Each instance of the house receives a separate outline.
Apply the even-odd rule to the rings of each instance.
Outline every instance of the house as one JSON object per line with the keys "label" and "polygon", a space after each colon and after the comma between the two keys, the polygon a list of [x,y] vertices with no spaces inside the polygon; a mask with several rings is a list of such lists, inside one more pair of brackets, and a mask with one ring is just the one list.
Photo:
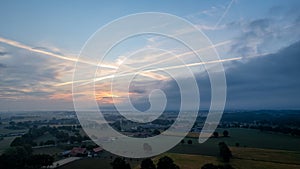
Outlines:
{"label": "house", "polygon": [[99,156],[102,151],[103,153],[103,148],[99,147],[95,147],[97,148],[93,148],[93,150],[91,152],[91,156],[94,157]]}
{"label": "house", "polygon": [[95,153],[99,153],[103,151],[103,148],[99,147],[95,147],[97,148],[93,148],[93,152]]}
{"label": "house", "polygon": [[76,147],[75,147],[71,150],[70,154],[71,156],[76,157],[80,157],[87,156],[87,152],[86,148]]}

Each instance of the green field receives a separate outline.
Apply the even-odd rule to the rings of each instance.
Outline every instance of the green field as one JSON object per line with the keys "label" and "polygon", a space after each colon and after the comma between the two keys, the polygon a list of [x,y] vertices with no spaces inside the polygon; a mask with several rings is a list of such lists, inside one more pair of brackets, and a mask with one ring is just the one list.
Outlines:
{"label": "green field", "polygon": [[0,141],[0,154],[2,154],[8,147],[9,149],[10,144],[16,137],[4,137],[3,140]]}
{"label": "green field", "polygon": [[44,147],[42,148],[34,148],[33,150],[33,154],[43,154],[56,155],[64,151],[63,149],[56,147]]}
{"label": "green field", "polygon": [[0,133],[3,134],[10,134],[19,133],[23,133],[27,132],[27,129],[19,130],[15,130],[7,129],[2,126],[0,128]]}
{"label": "green field", "polygon": [[55,137],[49,133],[45,133],[45,134],[34,140],[34,143],[35,141],[38,145],[40,142],[45,142],[49,140],[53,140],[56,141],[57,140],[56,137]]}
{"label": "green field", "polygon": [[[197,154],[215,156],[218,154],[218,143],[224,141],[227,145],[231,146],[235,146],[236,143],[239,143],[240,147],[249,147],[267,149],[274,149],[281,150],[296,151],[300,152],[300,137],[298,137],[277,133],[262,132],[258,130],[251,129],[232,128],[228,129],[230,137],[226,137],[212,138],[208,139],[204,144],[198,144],[198,138],[185,138],[185,144],[179,144],[170,150],[169,152],[174,153],[193,154]],[[187,142],[188,140],[192,140],[193,144],[188,146]],[[224,129],[217,129],[220,136]],[[199,135],[194,135],[197,136]]]}

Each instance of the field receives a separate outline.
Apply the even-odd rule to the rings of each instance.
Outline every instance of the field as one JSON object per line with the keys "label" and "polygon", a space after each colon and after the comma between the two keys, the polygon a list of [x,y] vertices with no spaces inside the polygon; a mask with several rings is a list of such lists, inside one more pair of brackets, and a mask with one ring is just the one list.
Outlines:
{"label": "field", "polygon": [[[233,152],[234,158],[230,161],[230,165],[237,169],[287,169],[285,168],[294,169],[300,169],[300,153],[287,151],[277,150],[256,149],[250,148],[231,148],[232,152]],[[180,166],[181,169],[198,169],[202,166],[207,163],[220,164],[224,164],[218,158],[211,156],[200,155],[180,154],[171,153],[167,153],[156,157],[152,160],[156,163],[160,157],[166,155],[172,158],[176,164]],[[139,167],[134,168],[139,169]]]}
{"label": "field", "polygon": [[41,148],[34,148],[33,151],[34,154],[46,154],[53,155],[58,154],[64,151],[63,149],[56,147],[45,147]]}
{"label": "field", "polygon": [[4,128],[8,126],[8,123],[4,123],[4,121],[1,125],[0,123],[0,134],[3,135],[9,135],[9,137],[3,137],[3,140],[0,140],[0,154],[1,154],[8,148],[9,148],[11,142],[18,136],[15,135],[21,135],[19,134],[26,133],[27,131],[27,129],[17,130],[15,130]]}
{"label": "field", "polygon": [[[204,144],[198,144],[198,134],[190,134],[195,137],[185,138],[185,144],[179,144],[169,151],[173,153],[192,154],[197,154],[215,156],[218,154],[218,143],[224,141],[228,145],[234,147],[237,142],[240,147],[249,147],[265,149],[274,149],[281,150],[296,151],[300,152],[300,137],[297,137],[278,133],[262,132],[258,130],[250,129],[232,128],[228,129],[230,137],[226,137],[212,138],[208,139]],[[188,146],[187,142],[188,140],[192,140],[193,144]],[[217,129],[220,136],[224,129]]]}
{"label": "field", "polygon": [[8,147],[9,149],[10,143],[16,138],[14,137],[4,137],[3,140],[0,141],[0,154],[2,154]]}
{"label": "field", "polygon": [[[234,156],[230,163],[234,168],[239,169],[287,169],[285,168],[294,169],[300,169],[300,153],[282,150],[256,149],[258,148],[241,148],[231,147]],[[218,159],[218,158],[214,156],[198,155],[185,154],[173,153],[165,153],[153,158],[154,163],[157,163],[159,158],[166,155],[172,158],[176,164],[180,166],[181,169],[200,169],[203,165],[207,163],[220,164],[225,164]],[[89,158],[79,160],[68,164],[64,166],[59,167],[59,169],[81,169],[85,168],[94,169],[111,169],[110,163],[112,159],[106,158],[107,159]],[[132,169],[140,169],[139,165],[141,160],[137,161],[134,159],[130,162]]]}
{"label": "field", "polygon": [[41,142],[45,142],[49,140],[54,140],[55,142],[56,138],[49,133],[45,133],[45,134],[34,140],[35,142],[39,144]]}
{"label": "field", "polygon": [[[180,143],[168,152],[153,158],[154,162],[157,163],[158,159],[163,156],[166,155],[170,157],[183,169],[198,169],[203,165],[207,163],[222,164],[222,162],[216,157],[219,153],[218,146],[218,142],[224,141],[229,145],[234,157],[230,162],[231,165],[237,169],[296,169],[300,169],[300,138],[282,134],[274,133],[261,132],[257,130],[231,128],[233,129],[228,129],[230,137],[226,138],[221,137],[219,138],[211,138],[203,144],[198,144],[197,138],[187,137],[184,144]],[[81,169],[85,168],[96,169],[109,169],[112,167],[108,164],[112,161],[108,158],[104,159],[83,159],[60,167],[60,169]],[[135,169],[139,169],[139,165],[141,161],[136,161],[131,162],[131,167]],[[191,139],[194,143],[190,145],[186,142]],[[222,133],[224,129],[218,129],[217,132]],[[238,142],[241,146],[239,147],[234,146]]]}
{"label": "field", "polygon": [[[103,158],[87,158],[79,160],[70,163],[66,165],[60,167],[57,169],[110,169],[112,168],[110,164],[112,161],[111,159],[107,158],[103,159]],[[133,169],[136,165],[137,167],[141,161],[133,160],[128,162],[130,163],[130,164]]]}

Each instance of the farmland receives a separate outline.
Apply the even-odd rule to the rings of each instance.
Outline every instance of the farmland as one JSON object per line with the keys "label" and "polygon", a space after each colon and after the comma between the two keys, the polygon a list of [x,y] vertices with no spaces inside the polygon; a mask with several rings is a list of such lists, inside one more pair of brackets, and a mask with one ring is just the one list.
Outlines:
{"label": "farmland", "polygon": [[[180,143],[168,152],[164,154],[154,157],[153,160],[156,163],[160,157],[166,155],[172,158],[176,164],[177,164],[183,169],[198,169],[203,165],[207,163],[220,164],[224,163],[217,157],[219,152],[218,147],[218,142],[225,141],[229,145],[233,155],[233,159],[229,162],[232,166],[238,169],[251,169],[255,168],[260,169],[281,169],[288,168],[295,169],[300,167],[300,153],[299,148],[300,138],[293,136],[275,133],[261,132],[257,130],[249,129],[238,129],[235,128],[231,129],[226,129],[230,132],[230,137],[211,138],[203,144],[198,144],[197,138],[190,138],[192,137],[185,138],[185,144]],[[90,165],[91,159],[84,159],[79,161],[65,165],[60,169],[76,169],[94,167]],[[111,168],[110,163],[111,160],[99,159],[93,159],[93,164],[97,164],[98,168]],[[137,169],[139,168],[139,162],[131,163],[131,167]],[[187,144],[187,140],[192,140],[193,144]],[[217,131],[221,133],[225,129],[218,129]],[[239,147],[235,146],[236,142],[240,143]]]}
{"label": "farmland", "polygon": [[[282,114],[272,114],[267,112],[268,117],[272,117],[266,121],[262,118],[266,116],[260,112],[258,115],[253,112],[251,117],[257,117],[255,121],[248,118],[244,119],[241,114],[224,114],[225,120],[221,121],[219,127],[216,131],[219,135],[210,138],[204,143],[198,144],[199,129],[201,128],[203,117],[197,123],[183,141],[165,153],[152,158],[155,164],[164,155],[170,156],[181,169],[191,169],[195,168],[199,169],[204,164],[211,163],[218,165],[223,163],[219,155],[219,150],[218,143],[225,142],[229,147],[234,157],[230,161],[230,165],[237,169],[264,168],[270,169],[299,168],[300,154],[300,140],[298,124],[294,114],[289,115],[288,112],[284,114],[285,121],[276,122],[277,116],[282,118]],[[48,119],[33,121],[28,116],[20,116],[15,115],[14,118],[2,116],[2,122],[0,129],[3,138],[0,142],[0,154],[9,147],[11,142],[18,136],[23,137],[24,133],[31,133],[31,138],[28,143],[32,144],[34,155],[43,154],[47,154],[53,156],[56,161],[69,158],[61,153],[76,147],[87,147],[90,152],[92,147],[96,146],[86,135],[74,116],[73,112],[52,114]],[[83,158],[58,167],[64,169],[100,168],[111,169],[110,164],[117,156],[103,150],[97,157],[85,156],[79,158]],[[150,129],[143,126],[137,126],[137,131],[132,130],[128,122],[123,121],[123,130],[130,134],[136,134],[143,133],[143,136],[152,137],[147,132],[153,133],[154,129]],[[167,116],[157,121],[157,125],[148,125],[155,127],[156,130],[160,130],[170,124],[175,114],[167,114]],[[124,158],[132,167],[138,169],[142,159],[138,159]],[[118,117],[109,116],[112,120],[119,121]],[[228,136],[224,138],[223,131],[228,130]],[[33,119],[40,117],[35,113]],[[112,121],[113,126],[119,124]]]}

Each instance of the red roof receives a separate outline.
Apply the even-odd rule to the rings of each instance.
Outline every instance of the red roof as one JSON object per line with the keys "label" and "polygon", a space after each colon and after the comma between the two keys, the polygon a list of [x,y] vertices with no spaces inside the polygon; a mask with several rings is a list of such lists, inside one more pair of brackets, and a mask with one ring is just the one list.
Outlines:
{"label": "red roof", "polygon": [[70,154],[74,156],[75,156],[79,154],[85,154],[86,152],[86,148],[75,147],[71,150]]}
{"label": "red roof", "polygon": [[100,147],[96,147],[98,148],[94,148],[93,151],[97,153],[101,151],[102,151],[104,150]]}

